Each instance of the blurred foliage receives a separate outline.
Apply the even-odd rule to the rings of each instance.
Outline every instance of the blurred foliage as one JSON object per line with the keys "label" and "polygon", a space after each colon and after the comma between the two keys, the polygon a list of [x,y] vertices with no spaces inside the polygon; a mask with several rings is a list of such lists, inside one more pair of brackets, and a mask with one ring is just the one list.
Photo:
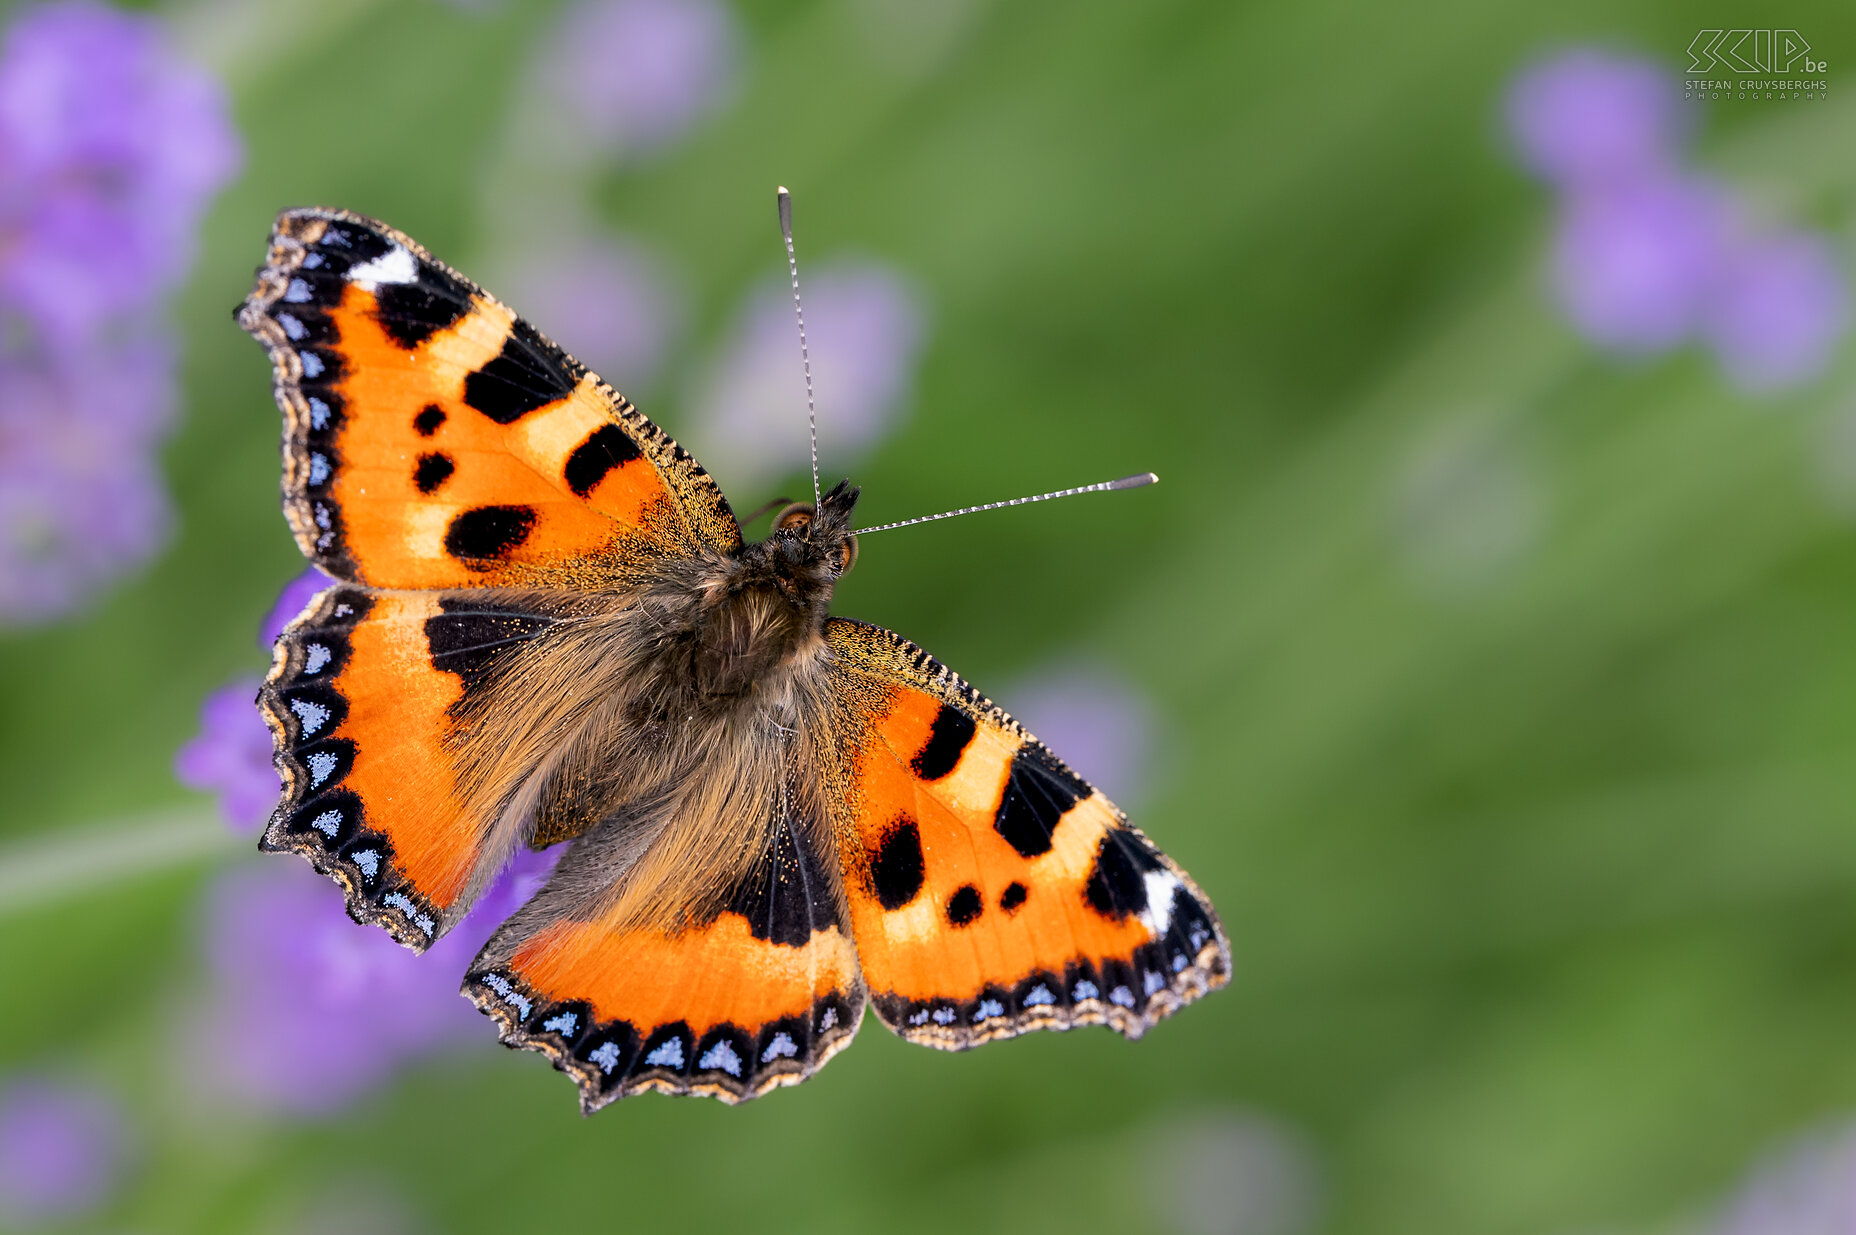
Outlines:
{"label": "blurred foliage", "polygon": [[[395,1190],[436,1229],[1152,1230],[1140,1129],[1209,1104],[1261,1109],[1306,1135],[1324,1179],[1324,1231],[1426,1235],[1651,1229],[1707,1207],[1772,1138],[1856,1103],[1856,636],[1856,404],[1851,363],[1783,401],[1737,397],[1699,355],[1627,366],[1591,353],[1549,310],[1539,269],[1547,199],[1504,158],[1496,120],[1503,83],[1534,54],[1569,41],[1611,43],[1681,65],[1700,18],[1684,3],[1071,3],[746,0],[747,64],[741,98],[688,143],[600,182],[607,217],[670,252],[691,275],[698,348],[714,337],[743,290],[780,267],[771,189],[794,187],[800,256],[875,251],[923,281],[935,318],[912,417],[858,476],[872,521],[1153,468],[1159,488],[912,530],[869,543],[836,609],[901,630],[986,689],[1065,649],[1088,649],[1146,682],[1181,749],[1139,820],[1214,896],[1237,952],[1234,984],[1132,1046],[1100,1031],[1035,1036],[956,1058],[907,1047],[875,1026],[813,1082],[744,1107],[642,1098],[581,1121],[568,1083],[525,1054],[437,1062],[334,1122],[233,1127],[199,1117],[168,1066],[173,1006],[192,990],[204,863],[11,915],[0,932],[12,1012],[0,1026],[4,1060],[75,1059],[133,1093],[148,1152],[112,1223],[161,1232],[271,1230],[308,1199]],[[228,65],[249,167],[216,207],[177,324],[187,342],[187,418],[167,457],[184,528],[165,559],[84,619],[0,643],[0,833],[15,838],[186,802],[168,769],[206,691],[262,664],[252,627],[300,561],[277,513],[276,421],[262,355],[229,321],[278,207],[320,202],[383,216],[468,272],[481,246],[475,180],[529,46],[551,6],[267,5]],[[1839,89],[1820,102],[1710,105],[1698,159],[1847,245],[1856,219],[1856,107]],[[1786,11],[1834,66],[1856,49],[1856,8],[1823,0]],[[679,388],[629,392],[677,434]]]}

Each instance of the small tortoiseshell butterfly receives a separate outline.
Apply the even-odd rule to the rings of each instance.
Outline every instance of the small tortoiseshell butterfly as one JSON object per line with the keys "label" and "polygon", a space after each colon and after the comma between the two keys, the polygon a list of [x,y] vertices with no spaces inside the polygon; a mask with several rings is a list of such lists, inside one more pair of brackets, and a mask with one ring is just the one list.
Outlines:
{"label": "small tortoiseshell butterfly", "polygon": [[345,888],[349,913],[421,951],[458,922],[516,849],[571,842],[545,887],[494,933],[463,985],[509,1045],[542,1051],[579,1083],[584,1110],[648,1089],[740,1101],[806,1078],[853,1037],[868,1001],[893,1032],[925,1045],[955,1050],[1037,1029],[1103,1023],[1131,1038],[1228,978],[1229,947],[1208,900],[1120,811],[989,700],[918,647],[885,629],[827,615],[834,584],[857,557],[849,482],[779,514],[767,539],[750,544],[718,487],[693,458],[617,393],[498,301],[389,227],[343,211],[286,211],[237,321],[268,348],[283,416],[283,508],[304,555],[335,579],[281,635],[260,697],[285,787],[260,847],[300,853]]}

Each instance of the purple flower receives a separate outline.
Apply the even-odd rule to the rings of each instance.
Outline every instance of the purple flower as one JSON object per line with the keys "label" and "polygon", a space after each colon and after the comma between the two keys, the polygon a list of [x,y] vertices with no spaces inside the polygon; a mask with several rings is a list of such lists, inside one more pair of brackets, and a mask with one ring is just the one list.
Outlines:
{"label": "purple flower", "polygon": [[55,347],[85,346],[94,328],[124,313],[144,310],[182,278],[192,263],[199,218],[212,197],[237,169],[241,153],[224,94],[216,80],[173,56],[155,19],[81,1],[28,9],[14,21],[0,55],[0,233],[0,299],[29,316]]}
{"label": "purple flower", "polygon": [[497,925],[541,886],[557,854],[537,854],[523,849],[461,924],[421,956],[401,947],[377,927],[357,925],[346,916],[340,889],[298,861],[266,861],[231,871],[210,890],[205,941],[213,979],[194,1023],[199,1062],[220,1090],[249,1106],[311,1114],[332,1112],[385,1083],[398,1068],[423,1056],[464,1043],[488,1041],[490,1028],[458,991],[465,970]]}
{"label": "purple flower", "polygon": [[1803,1138],[1759,1166],[1709,1229],[1709,1235],[1847,1235],[1856,1229],[1856,1128],[1846,1125]]}
{"label": "purple flower", "polygon": [[[217,795],[221,814],[236,832],[253,832],[264,824],[277,803],[281,786],[273,761],[271,735],[256,704],[259,682],[256,677],[244,677],[208,696],[201,709],[201,730],[178,751],[174,762],[175,777],[187,786]],[[261,626],[260,644],[268,649],[288,623],[296,618],[316,594],[334,581],[312,567],[287,584]]]}
{"label": "purple flower", "polygon": [[122,1113],[114,1100],[94,1088],[41,1078],[15,1077],[0,1090],[0,1224],[15,1229],[62,1222],[96,1209],[108,1200],[117,1185],[124,1164],[126,1135]]}
{"label": "purple flower", "polygon": [[1798,385],[1816,376],[1828,365],[1834,346],[1847,329],[1849,314],[1848,296],[1837,256],[1826,241],[1812,235],[1790,232],[1749,238],[1724,254],[1703,322],[1703,329],[1730,378],[1743,389],[1757,394]]}
{"label": "purple flower", "polygon": [[41,350],[0,343],[0,627],[43,620],[78,607],[118,575],[147,560],[165,541],[171,517],[151,449],[168,426],[174,396],[172,349],[156,334],[101,339],[82,365],[63,362]]}
{"label": "purple flower", "polygon": [[1522,161],[1562,192],[1553,253],[1554,292],[1575,328],[1598,345],[1627,354],[1653,354],[1698,336],[1713,347],[1730,380],[1748,392],[1765,393],[1800,384],[1822,373],[1848,324],[1848,297],[1839,263],[1827,243],[1809,235],[1748,229],[1737,204],[1724,188],[1679,170],[1680,144],[1686,125],[1673,76],[1647,62],[1591,49],[1566,54],[1533,66],[1520,76],[1507,99],[1508,123]]}
{"label": "purple flower", "polygon": [[75,609],[123,572],[147,560],[165,540],[170,517],[153,450],[166,433],[175,391],[173,350],[159,326],[159,301],[190,268],[200,214],[239,160],[223,94],[211,79],[170,55],[155,19],[81,2],[27,9],[12,24],[0,49],[0,625],[43,621]]}
{"label": "purple flower", "polygon": [[1671,177],[1629,182],[1575,196],[1564,203],[1553,250],[1554,283],[1563,309],[1579,331],[1601,345],[1625,353],[1651,353],[1677,346],[1693,333],[1715,280],[1719,255],[1728,230],[1730,208],[1724,193],[1708,182]]}
{"label": "purple flower", "polygon": [[1017,684],[1006,697],[1008,711],[1078,773],[1124,807],[1136,801],[1150,785],[1153,759],[1158,750],[1158,716],[1152,703],[1136,684],[1109,666],[1068,661],[1045,668]]}
{"label": "purple flower", "polygon": [[222,816],[236,832],[253,833],[266,822],[280,797],[281,783],[272,758],[273,738],[255,702],[259,684],[254,677],[243,678],[209,695],[201,709],[201,730],[175,755],[175,777],[188,787],[216,794]]}
{"label": "purple flower", "polygon": [[1596,48],[1569,52],[1538,62],[1522,72],[1509,92],[1506,107],[1508,127],[1521,161],[1539,176],[1563,189],[1584,188],[1673,168],[1689,124],[1674,79],[1655,63]]}
{"label": "purple flower", "polygon": [[498,292],[531,322],[542,323],[553,338],[624,393],[648,385],[681,319],[680,300],[664,265],[640,247],[614,237],[593,234],[571,235],[548,228],[526,247],[501,255]]}
{"label": "purple flower", "polygon": [[311,566],[285,586],[260,629],[259,644],[268,651],[287,625],[298,617],[317,594],[335,582],[332,578]]}
{"label": "purple flower", "polygon": [[[816,389],[821,467],[839,471],[890,431],[907,402],[923,340],[925,312],[913,283],[893,268],[871,260],[824,264],[802,278],[807,342]],[[790,284],[783,278],[759,288],[745,304],[734,331],[695,402],[703,455],[712,469],[742,484],[807,466],[806,395]]]}
{"label": "purple flower", "polygon": [[535,84],[553,96],[555,113],[585,143],[613,155],[643,154],[669,145],[731,96],[738,57],[738,36],[730,10],[715,0],[588,0],[569,9],[538,58]]}

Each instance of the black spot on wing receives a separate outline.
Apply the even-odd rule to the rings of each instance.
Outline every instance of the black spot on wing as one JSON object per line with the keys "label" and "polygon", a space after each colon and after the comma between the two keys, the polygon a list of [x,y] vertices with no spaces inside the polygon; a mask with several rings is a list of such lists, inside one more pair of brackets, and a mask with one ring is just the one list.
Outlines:
{"label": "black spot on wing", "polygon": [[1016,752],[994,821],[995,830],[1023,857],[1031,858],[1052,850],[1052,833],[1063,815],[1078,801],[1090,795],[1089,787],[1038,745],[1029,742]]}
{"label": "black spot on wing", "polygon": [[375,315],[388,336],[401,347],[410,351],[441,331],[448,329],[468,313],[472,303],[470,290],[452,275],[423,260],[418,260],[417,279],[410,283],[382,283],[375,290],[376,306]]}
{"label": "black spot on wing", "polygon": [[499,560],[528,540],[537,519],[537,512],[530,506],[508,505],[478,507],[464,511],[453,518],[447,530],[444,543],[446,551],[453,557],[466,562]]}
{"label": "black spot on wing", "polygon": [[564,467],[564,477],[572,491],[584,498],[610,472],[642,456],[635,442],[617,425],[606,425],[596,430],[571,453]]}
{"label": "black spot on wing", "polygon": [[553,619],[527,611],[499,608],[473,595],[441,596],[439,614],[425,620],[424,628],[433,667],[455,674],[463,681],[467,697],[482,686],[508,656],[529,641],[539,636],[553,624]]}
{"label": "black spot on wing", "polygon": [[1085,885],[1085,900],[1096,913],[1119,920],[1146,909],[1148,900],[1144,876],[1149,872],[1163,870],[1163,863],[1119,829],[1110,829],[1101,839],[1090,875]]}
{"label": "black spot on wing", "polygon": [[803,837],[803,825],[789,818],[776,824],[770,848],[731,895],[725,909],[746,918],[753,937],[769,942],[794,947],[805,947],[816,931],[827,929],[837,922],[836,910],[823,867]]}
{"label": "black spot on wing", "polygon": [[414,475],[415,485],[422,494],[431,494],[456,471],[455,464],[449,455],[438,452],[421,454]]}
{"label": "black spot on wing", "polygon": [[1017,882],[1012,882],[1001,895],[999,903],[1000,909],[1010,915],[1025,903],[1028,893],[1024,884]]}
{"label": "black spot on wing", "polygon": [[329,222],[311,249],[312,253],[320,255],[325,265],[321,267],[343,275],[351,265],[371,262],[387,254],[393,246],[393,242],[373,229],[351,221]]}
{"label": "black spot on wing", "polygon": [[886,910],[898,909],[910,903],[919,893],[923,884],[925,868],[918,826],[914,820],[905,816],[893,823],[884,836],[870,862],[870,874],[873,890],[879,901]]}
{"label": "black spot on wing", "polygon": [[563,399],[571,392],[581,376],[558,349],[549,343],[523,321],[516,320],[498,355],[465,379],[464,402],[499,424],[510,424],[540,408]]}
{"label": "black spot on wing", "polygon": [[965,927],[977,919],[983,911],[984,905],[983,900],[977,888],[971,883],[960,887],[947,902],[945,912],[948,922],[955,927]]}
{"label": "black spot on wing", "polygon": [[444,424],[447,418],[443,409],[433,403],[423,408],[414,419],[414,428],[421,437],[430,437]]}
{"label": "black spot on wing", "polygon": [[964,711],[944,702],[936,714],[927,743],[911,760],[911,767],[921,779],[928,781],[938,780],[952,772],[976,731],[976,721]]}

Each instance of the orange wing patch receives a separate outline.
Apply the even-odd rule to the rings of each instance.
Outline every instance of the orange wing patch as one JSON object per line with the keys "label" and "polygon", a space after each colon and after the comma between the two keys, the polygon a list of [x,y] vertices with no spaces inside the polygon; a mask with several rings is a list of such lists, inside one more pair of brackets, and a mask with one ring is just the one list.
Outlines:
{"label": "orange wing patch", "polygon": [[269,851],[298,851],[343,885],[355,920],[377,922],[408,947],[426,948],[466,911],[476,883],[507,855],[486,852],[487,828],[465,814],[448,744],[454,723],[452,708],[494,663],[553,624],[551,616],[497,603],[498,593],[392,593],[339,585],[320,593],[277,642],[272,669],[258,700],[274,735],[276,761],[285,782],[284,795],[260,844]]}
{"label": "orange wing patch", "polygon": [[1004,714],[929,656],[886,630],[835,619],[826,628],[843,694],[858,715],[840,848],[858,954],[879,1016],[902,1036],[954,1050],[1033,1029],[1104,1023],[1131,1037],[1227,979],[1230,953],[1214,912],[1196,886],[1115,808]]}
{"label": "orange wing patch", "polygon": [[505,1044],[544,1052],[580,1083],[585,1111],[645,1090],[709,1095],[733,1104],[805,1079],[847,1044],[861,1021],[865,999],[855,953],[827,874],[799,826],[777,828],[771,849],[717,916],[671,935],[599,919],[581,920],[562,908],[580,878],[574,867],[599,861],[598,849],[581,841],[564,859],[554,881],[491,940],[465,980],[464,991],[497,1021]]}
{"label": "orange wing patch", "polygon": [[269,348],[285,422],[285,510],[304,554],[338,577],[379,587],[426,588],[521,584],[593,587],[601,575],[622,574],[642,556],[709,548],[723,553],[741,544],[739,530],[720,492],[694,460],[621,397],[504,306],[395,231],[359,216],[315,210],[287,212],[277,220],[270,257],[239,314],[240,323]]}

